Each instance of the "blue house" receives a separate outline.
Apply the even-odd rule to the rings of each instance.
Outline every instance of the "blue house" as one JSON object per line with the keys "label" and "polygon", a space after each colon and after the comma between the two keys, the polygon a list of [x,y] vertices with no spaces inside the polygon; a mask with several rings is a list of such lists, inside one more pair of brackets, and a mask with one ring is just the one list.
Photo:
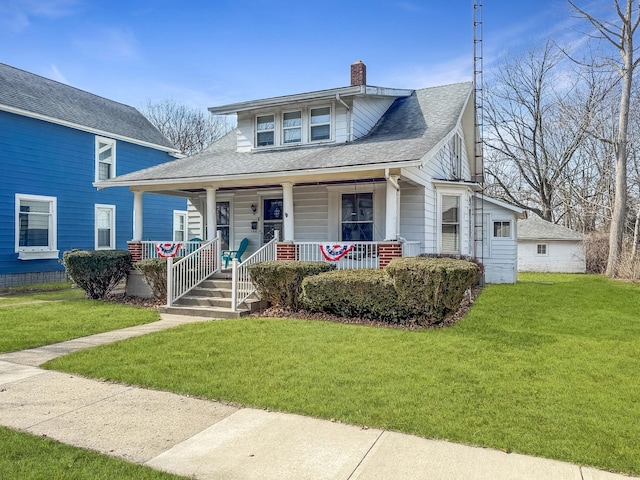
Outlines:
{"label": "blue house", "polygon": [[0,63],[0,286],[17,285],[65,279],[64,269],[59,261],[64,251],[72,249],[127,249],[127,244],[134,236],[134,199],[143,215],[135,224],[144,226],[145,236],[157,238],[182,240],[186,234],[186,199],[152,194],[136,194],[125,188],[97,190],[93,183],[173,160],[179,152],[140,112],[133,108],[22,70]]}

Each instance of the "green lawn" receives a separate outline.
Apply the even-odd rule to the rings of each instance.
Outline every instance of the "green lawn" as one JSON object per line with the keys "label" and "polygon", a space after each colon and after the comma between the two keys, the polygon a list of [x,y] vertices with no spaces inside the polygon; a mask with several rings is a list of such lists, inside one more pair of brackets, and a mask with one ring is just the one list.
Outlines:
{"label": "green lawn", "polygon": [[580,275],[526,275],[518,285],[487,286],[465,320],[450,328],[411,331],[288,319],[243,319],[194,324],[72,354],[49,362],[48,368],[160,389],[415,434],[562,460],[640,475],[640,285],[610,281],[604,277]]}
{"label": "green lawn", "polygon": [[37,480],[103,480],[124,479],[149,480],[176,480],[184,478],[162,472],[87,450],[69,446],[52,440],[0,427],[0,478],[4,479]]}
{"label": "green lawn", "polygon": [[105,302],[86,299],[83,290],[67,288],[54,291],[28,294],[20,292],[16,294],[0,298],[0,353],[25,349],[63,341],[84,336],[151,322],[158,320],[159,316],[156,311]]}

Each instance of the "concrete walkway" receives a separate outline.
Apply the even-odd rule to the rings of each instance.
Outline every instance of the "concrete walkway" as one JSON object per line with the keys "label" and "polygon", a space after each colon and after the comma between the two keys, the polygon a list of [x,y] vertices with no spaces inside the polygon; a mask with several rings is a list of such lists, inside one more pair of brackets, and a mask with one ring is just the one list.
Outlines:
{"label": "concrete walkway", "polygon": [[66,353],[195,321],[207,321],[198,318],[163,315],[161,321],[24,351],[0,355],[0,425],[52,438],[68,444],[91,449],[155,468],[198,479],[227,480],[269,479],[352,480],[424,479],[435,480],[507,480],[620,480],[628,477],[557,461],[438,441],[375,429],[369,429],[294,415],[233,406],[162,392],[92,380],[37,368],[41,363]]}

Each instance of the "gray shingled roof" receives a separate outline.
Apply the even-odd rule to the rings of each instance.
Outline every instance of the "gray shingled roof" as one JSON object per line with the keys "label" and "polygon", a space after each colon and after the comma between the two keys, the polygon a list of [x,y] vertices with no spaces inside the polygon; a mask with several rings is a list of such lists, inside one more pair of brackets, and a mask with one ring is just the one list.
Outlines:
{"label": "gray shingled roof", "polygon": [[134,108],[46,78],[0,63],[0,105],[17,109],[94,130],[154,145],[164,150],[175,150],[175,148],[139,111]]}
{"label": "gray shingled roof", "polygon": [[367,136],[349,143],[345,143],[266,150],[240,153],[236,151],[236,130],[231,132],[204,151],[194,156],[173,161],[135,172],[101,183],[105,186],[159,180],[179,179],[303,171],[335,167],[350,167],[411,161],[418,161],[454,128],[471,93],[472,84],[468,82],[418,90],[410,96],[397,99]]}
{"label": "gray shingled roof", "polygon": [[517,227],[517,240],[565,240],[578,241],[583,240],[584,235],[568,228],[544,220],[534,214],[525,220],[519,220]]}

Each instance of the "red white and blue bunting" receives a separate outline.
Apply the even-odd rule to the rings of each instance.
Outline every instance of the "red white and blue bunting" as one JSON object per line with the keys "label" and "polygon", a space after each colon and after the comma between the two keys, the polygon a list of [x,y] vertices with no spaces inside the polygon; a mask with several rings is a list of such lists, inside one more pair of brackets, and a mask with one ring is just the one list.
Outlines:
{"label": "red white and blue bunting", "polygon": [[354,248],[354,244],[320,244],[319,248],[322,254],[327,261],[338,261],[350,252]]}
{"label": "red white and blue bunting", "polygon": [[181,245],[180,243],[156,243],[155,247],[159,257],[164,258],[171,258],[175,257],[179,250]]}

